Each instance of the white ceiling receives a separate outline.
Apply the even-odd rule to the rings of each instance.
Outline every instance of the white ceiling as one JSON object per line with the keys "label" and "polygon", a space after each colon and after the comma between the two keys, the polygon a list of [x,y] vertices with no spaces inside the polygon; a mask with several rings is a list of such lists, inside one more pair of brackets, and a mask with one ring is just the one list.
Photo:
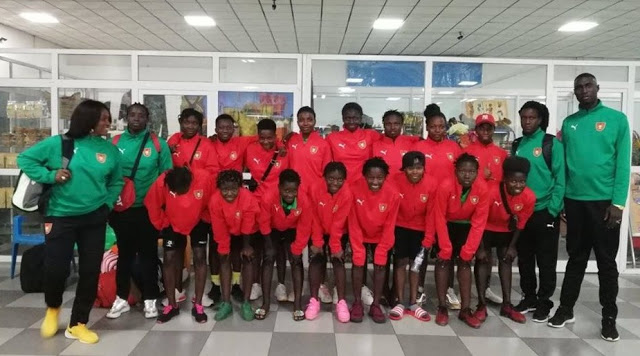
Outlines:
{"label": "white ceiling", "polygon": [[[640,0],[277,0],[277,10],[271,10],[272,0],[88,0],[66,1],[0,0],[0,22],[68,48],[248,52],[348,54],[425,55],[555,58],[640,58]],[[556,30],[566,22],[580,19],[596,21],[600,26],[585,33],[561,33]],[[32,24],[17,16],[25,11],[49,12],[60,20],[59,24]],[[377,17],[399,17],[405,19],[405,25],[396,31],[372,30],[372,24]],[[219,26],[211,28],[194,28],[185,23],[183,15],[203,15],[212,16]],[[464,40],[457,40],[459,30],[465,34]]]}

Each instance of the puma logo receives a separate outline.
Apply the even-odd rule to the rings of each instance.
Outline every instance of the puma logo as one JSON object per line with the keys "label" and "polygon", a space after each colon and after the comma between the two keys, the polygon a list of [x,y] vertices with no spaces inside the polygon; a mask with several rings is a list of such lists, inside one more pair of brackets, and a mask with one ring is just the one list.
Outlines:
{"label": "puma logo", "polygon": [[318,204],[323,207],[326,205],[324,202],[319,202]]}
{"label": "puma logo", "polygon": [[338,146],[339,147],[343,149],[347,148],[345,147],[347,146],[343,143],[339,143]]}
{"label": "puma logo", "polygon": [[570,125],[571,128],[575,130],[577,130],[578,124],[574,125]]}
{"label": "puma logo", "polygon": [[122,148],[118,148],[122,155],[123,154],[124,154],[126,149]]}
{"label": "puma logo", "polygon": [[433,154],[425,154],[425,158],[433,159]]}
{"label": "puma logo", "polygon": [[356,199],[357,203],[362,206],[364,204],[364,200],[358,199]]}
{"label": "puma logo", "polygon": [[76,154],[78,150],[78,149],[76,146],[73,150],[73,153]]}
{"label": "puma logo", "polygon": [[399,193],[400,197],[404,199],[404,194],[403,193]]}
{"label": "puma logo", "polygon": [[172,154],[178,157],[180,156],[180,151],[177,151]]}
{"label": "puma logo", "polygon": [[386,155],[387,154],[387,150],[380,150],[380,152],[382,155]]}
{"label": "puma logo", "polygon": [[297,146],[299,145],[295,144],[295,146],[293,143],[291,146],[292,148],[297,150]]}
{"label": "puma logo", "polygon": [[553,222],[552,223],[545,225],[549,228],[555,228],[555,222]]}
{"label": "puma logo", "polygon": [[259,165],[260,164],[260,160],[256,158],[253,158],[253,161],[257,164]]}
{"label": "puma logo", "polygon": [[501,202],[495,201],[494,200],[494,204],[497,206],[500,206],[501,204]]}
{"label": "puma logo", "polygon": [[176,193],[172,191],[169,191],[169,193],[173,196],[171,197],[176,198]]}

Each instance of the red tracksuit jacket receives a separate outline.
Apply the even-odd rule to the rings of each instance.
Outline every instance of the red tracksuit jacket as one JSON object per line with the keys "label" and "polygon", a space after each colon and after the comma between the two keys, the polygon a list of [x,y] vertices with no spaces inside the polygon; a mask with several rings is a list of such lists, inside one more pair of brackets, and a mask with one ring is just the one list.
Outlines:
{"label": "red tracksuit jacket", "polygon": [[329,235],[329,246],[332,254],[339,253],[342,249],[341,239],[346,230],[346,221],[352,207],[353,199],[350,189],[346,183],[335,195],[328,194],[326,183],[322,181],[312,186],[309,192],[313,215],[312,238],[313,245],[320,248],[324,246],[323,235]]}
{"label": "red tracksuit jacket", "polygon": [[279,175],[281,172],[289,167],[288,153],[284,158],[277,155],[276,162],[263,183],[261,180],[271,161],[274,155],[275,150],[266,151],[258,142],[252,142],[247,148],[245,158],[245,165],[251,174],[252,178],[258,182],[258,187],[254,193],[255,197],[259,200],[266,192],[273,190],[277,190],[277,186],[279,179]]}
{"label": "red tracksuit jacket", "polygon": [[[462,190],[462,186],[455,181],[445,181],[440,185],[436,194],[436,202],[435,217],[436,231],[438,239],[438,245],[440,249],[439,258],[447,260],[452,258],[452,247],[447,226],[447,221],[457,221],[470,220],[471,228],[466,241],[461,250],[460,257],[466,261],[470,261],[477,250],[486,226],[490,206],[489,189],[487,183],[481,179],[476,179],[471,188],[464,203],[461,202]],[[434,244],[435,236],[427,236],[422,245],[429,248]]]}
{"label": "red tracksuit jacket", "polygon": [[[490,200],[490,208],[487,222],[485,230],[499,232],[509,232],[508,226],[510,218],[504,207],[500,192],[500,184],[492,184],[490,188],[489,196]],[[512,196],[505,192],[507,201],[512,213],[518,217],[518,221],[517,228],[521,230],[524,229],[527,222],[533,213],[535,205],[536,199],[535,195],[532,190],[527,187],[522,193],[516,196]]]}
{"label": "red tracksuit jacket", "polygon": [[415,143],[419,141],[420,138],[415,136],[401,135],[395,139],[395,141],[383,135],[380,140],[373,143],[373,151],[372,155],[383,158],[389,166],[391,174],[394,175],[399,172],[402,166],[402,158],[404,154],[410,151]]}
{"label": "red tracksuit jacket", "polygon": [[411,150],[422,152],[425,156],[426,165],[425,169],[427,173],[433,176],[440,182],[446,179],[454,180],[454,165],[455,161],[463,151],[456,142],[446,139],[440,142],[436,142],[430,139],[427,139],[416,142]]}
{"label": "red tracksuit jacket", "polygon": [[176,133],[170,137],[167,142],[170,147],[175,145],[175,151],[172,155],[172,159],[174,167],[185,166],[189,166],[193,171],[204,170],[215,180],[219,171],[219,167],[217,153],[214,146],[208,138],[204,136],[197,135],[189,139],[183,138],[181,133]]}
{"label": "red tracksuit jacket", "polygon": [[242,172],[243,170],[244,159],[247,147],[251,143],[257,141],[257,136],[245,136],[241,137],[232,137],[228,142],[224,143],[218,139],[212,143],[216,152],[220,171],[232,169]]}
{"label": "red tracksuit jacket", "polygon": [[[478,159],[479,165],[478,177],[480,177],[492,184],[497,184],[502,181],[503,172],[502,165],[507,156],[507,152],[503,149],[493,143],[485,145],[477,141],[465,148],[464,152],[468,153],[474,156]],[[486,167],[491,171],[491,179],[486,179],[484,173]]]}
{"label": "red tracksuit jacket", "polygon": [[248,235],[255,233],[257,229],[256,218],[260,211],[258,203],[251,192],[241,187],[238,197],[232,203],[228,203],[222,196],[219,191],[214,192],[212,197],[209,202],[208,207],[214,235],[214,239],[218,245],[218,253],[222,255],[230,254],[231,236]]}
{"label": "red tracksuit jacket", "polygon": [[303,194],[298,194],[297,201],[297,207],[292,209],[287,216],[282,205],[278,189],[277,188],[264,194],[260,203],[261,211],[258,220],[261,234],[266,235],[270,234],[273,229],[280,231],[284,231],[290,229],[296,229],[295,241],[291,245],[291,252],[295,255],[300,255],[308,243],[311,233],[311,228],[313,220],[313,213],[308,198]]}
{"label": "red tracksuit jacket", "polygon": [[[151,222],[156,229],[160,231],[165,228],[171,226],[174,231],[183,235],[189,235],[200,220],[204,218],[203,214],[207,209],[207,205],[214,189],[213,181],[210,176],[202,171],[198,172],[194,172],[192,182],[187,193],[180,195],[170,191],[164,182],[166,173],[161,174],[152,185],[145,198],[144,203],[148,211]],[[209,220],[208,216],[205,220]]]}
{"label": "red tracksuit jacket", "polygon": [[351,184],[362,177],[362,169],[364,162],[372,157],[372,151],[373,143],[379,140],[382,135],[376,131],[371,129],[358,129],[353,133],[347,130],[332,133],[327,137],[327,141],[331,149],[333,160],[344,163],[347,169],[347,183]]}
{"label": "red tracksuit jacket", "polygon": [[308,138],[307,143],[304,142],[301,134],[295,133],[291,136],[287,144],[287,155],[289,159],[290,168],[294,169],[301,177],[301,185],[300,190],[305,193],[317,182],[323,180],[323,175],[324,167],[332,160],[331,149],[326,141],[316,132],[312,132]]}
{"label": "red tracksuit jacket", "polygon": [[373,243],[377,244],[374,255],[374,264],[379,265],[386,265],[388,252],[395,244],[394,228],[398,213],[400,196],[393,184],[388,181],[384,183],[380,191],[374,193],[370,191],[365,180],[361,178],[351,186],[353,197],[352,209],[348,219],[348,225],[350,241],[353,254],[353,262],[355,266],[364,266],[366,258],[364,243]]}
{"label": "red tracksuit jacket", "polygon": [[395,225],[401,227],[418,231],[424,231],[426,236],[433,236],[435,233],[435,210],[436,192],[438,188],[438,182],[432,177],[425,174],[421,181],[416,184],[410,183],[405,174],[401,173],[393,177],[393,182],[399,193],[400,199],[398,216]]}

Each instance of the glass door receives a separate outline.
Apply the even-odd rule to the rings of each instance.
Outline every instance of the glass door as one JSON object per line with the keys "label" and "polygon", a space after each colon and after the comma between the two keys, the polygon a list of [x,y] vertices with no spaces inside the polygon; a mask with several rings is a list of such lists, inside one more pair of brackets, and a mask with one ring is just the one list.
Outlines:
{"label": "glass door", "polygon": [[178,120],[179,115],[181,111],[187,108],[193,108],[203,113],[204,117],[202,132],[203,136],[207,134],[208,100],[210,95],[206,92],[176,91],[145,91],[141,90],[139,93],[139,101],[148,107],[150,114],[150,128],[160,136],[167,139],[172,134],[180,131]]}
{"label": "glass door", "polygon": [[[569,87],[555,87],[553,93],[553,97],[556,103],[555,124],[556,135],[561,130],[564,119],[568,116],[578,111],[579,104],[573,92],[573,88]],[[627,102],[627,89],[619,88],[604,88],[601,86],[598,96],[604,105],[609,107],[626,113]],[[566,247],[566,224],[561,221],[560,236],[558,254],[558,264],[557,269],[560,273],[565,271],[568,258]],[[622,224],[620,236],[621,241],[620,246],[619,255],[625,253],[623,250],[625,245],[623,239],[628,239],[628,231],[627,224]],[[587,272],[594,273],[598,271],[594,253],[591,253],[587,268]],[[551,120],[555,119],[552,112]],[[553,133],[550,129],[548,133]]]}

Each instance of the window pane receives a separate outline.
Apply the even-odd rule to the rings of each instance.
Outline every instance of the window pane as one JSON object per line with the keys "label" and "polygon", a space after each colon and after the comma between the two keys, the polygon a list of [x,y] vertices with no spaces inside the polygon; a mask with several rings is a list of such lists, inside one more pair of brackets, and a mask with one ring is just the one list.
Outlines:
{"label": "window pane", "polygon": [[228,58],[220,58],[219,64],[220,70],[220,82],[225,83],[245,83],[268,84],[297,84],[297,59],[280,59],[258,58],[240,58],[230,57]]}
{"label": "window pane", "polygon": [[131,57],[127,55],[88,55],[65,54],[59,56],[59,79],[91,79],[114,80],[131,80]]}
{"label": "window pane", "polygon": [[180,57],[176,56],[172,57],[158,56],[139,56],[139,80],[148,81],[166,81],[189,82],[211,82],[213,78],[213,59],[210,57]]}
{"label": "window pane", "polygon": [[15,157],[26,148],[51,135],[51,115],[50,108],[51,96],[49,88],[12,88],[0,87],[0,168],[16,168]]}
{"label": "window pane", "polygon": [[348,102],[357,102],[363,107],[365,124],[382,132],[382,116],[385,111],[394,109],[405,113],[405,133],[421,135],[422,129],[424,102],[424,62],[384,61],[374,61],[314,60],[312,66],[313,88],[313,105],[317,115],[317,125],[324,134],[342,127],[341,108]]}
{"label": "window pane", "polygon": [[287,133],[291,131],[291,125],[293,118],[293,93],[257,92],[243,92],[221,91],[218,94],[218,114],[226,113],[234,117],[239,128],[239,135],[244,136],[257,135],[257,122],[263,119],[271,119],[275,121],[277,126],[277,134],[278,138],[283,138]]}
{"label": "window pane", "polygon": [[[440,106],[442,112],[450,118],[454,118],[467,126],[471,133],[475,127],[475,117],[480,114],[492,114],[497,122],[496,132],[494,136],[494,142],[507,150],[510,149],[511,143],[516,137],[521,135],[521,130],[518,110],[526,101],[533,100],[545,103],[546,77],[546,65],[519,65],[483,63],[480,68],[453,68],[461,73],[450,73],[448,78],[441,73],[435,73],[436,67],[434,65],[434,77],[438,75],[445,77],[438,79],[442,84],[447,83],[453,87],[441,87],[434,91],[432,98],[434,102]],[[459,135],[455,137],[464,145],[471,140],[475,139],[474,134],[469,135]]]}
{"label": "window pane", "polygon": [[628,82],[628,67],[597,66],[588,66],[556,65],[554,68],[554,81],[573,81],[575,77],[582,73],[591,73],[600,81]]}
{"label": "window pane", "polygon": [[59,113],[59,133],[64,133],[69,129],[69,125],[72,112],[79,103],[87,99],[97,100],[103,102],[109,107],[112,118],[112,122],[110,134],[113,135],[122,131],[125,127],[126,107],[131,104],[131,91],[128,89],[95,89],[61,88],[58,93]]}
{"label": "window pane", "polygon": [[0,78],[38,79],[51,79],[51,54],[22,54],[6,53],[4,54],[0,54]]}
{"label": "window pane", "polygon": [[635,89],[633,97],[634,107],[634,116],[632,122],[633,137],[632,154],[632,165],[636,166],[640,166],[640,100],[640,67],[637,67],[635,76]]}
{"label": "window pane", "polygon": [[151,130],[157,133],[162,137],[166,138],[172,134],[180,131],[178,120],[181,111],[187,108],[193,108],[203,113],[204,117],[202,132],[205,135],[207,131],[207,96],[201,95],[175,95],[153,94],[144,94],[143,99],[144,103],[148,108],[150,112],[151,126]]}

